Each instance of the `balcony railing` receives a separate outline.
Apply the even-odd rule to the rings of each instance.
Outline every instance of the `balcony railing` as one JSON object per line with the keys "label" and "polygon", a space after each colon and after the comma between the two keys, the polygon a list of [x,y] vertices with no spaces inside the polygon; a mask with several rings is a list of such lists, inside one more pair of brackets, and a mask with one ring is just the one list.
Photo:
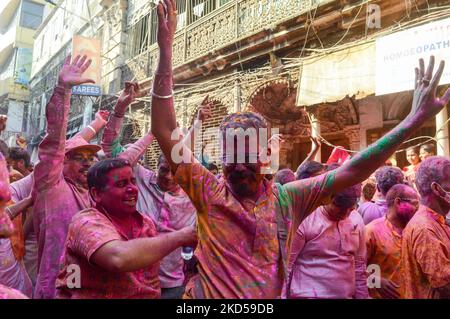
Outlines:
{"label": "balcony railing", "polygon": [[[209,52],[225,47],[266,29],[298,16],[315,8],[328,0],[231,0],[213,11],[178,29],[175,35],[173,53],[173,65],[177,67],[195,60]],[[158,54],[158,48],[156,43],[151,43],[148,50],[126,61],[126,69],[123,80],[142,80],[150,76],[157,62]],[[150,33],[156,33],[156,28],[151,28]],[[157,39],[152,34],[149,39]],[[156,13],[152,10],[151,15]]]}

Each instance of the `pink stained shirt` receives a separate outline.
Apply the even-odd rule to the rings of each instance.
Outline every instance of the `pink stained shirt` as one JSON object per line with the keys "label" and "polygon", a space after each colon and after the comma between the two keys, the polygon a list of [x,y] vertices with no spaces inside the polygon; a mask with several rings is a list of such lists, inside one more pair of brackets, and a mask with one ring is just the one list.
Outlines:
{"label": "pink stained shirt", "polygon": [[290,298],[351,299],[349,298],[364,299],[368,298],[368,293],[366,271],[366,250],[363,220],[357,212],[353,211],[346,219],[336,222],[328,218],[323,206],[317,209],[301,223],[292,241],[291,252],[288,261],[288,268],[290,275]]}
{"label": "pink stained shirt", "polygon": [[46,108],[47,128],[47,134],[39,146],[39,162],[34,169],[35,186],[37,190],[37,195],[33,209],[33,216],[34,228],[38,241],[38,272],[34,298],[55,298],[55,281],[59,271],[61,257],[63,253],[69,225],[74,215],[81,210],[92,206],[91,200],[87,190],[65,179],[63,175],[63,167],[65,155],[65,145],[70,105],[71,91],[57,86]]}
{"label": "pink stained shirt", "polygon": [[329,199],[330,193],[329,186],[332,180],[329,174],[290,183],[278,187],[264,180],[265,191],[256,202],[241,203],[232,193],[225,179],[218,179],[199,163],[178,165],[175,178],[191,199],[197,210],[198,222],[198,244],[195,254],[199,262],[199,275],[190,281],[186,289],[185,298],[210,298],[243,299],[260,298],[271,299],[280,297],[284,278],[281,255],[277,229],[277,212],[282,212],[282,216],[288,230],[297,226],[309,213]]}
{"label": "pink stained shirt", "polygon": [[[91,262],[92,255],[106,243],[117,240],[124,241],[140,238],[145,238],[157,236],[154,224],[150,219],[136,212],[140,225],[133,226],[131,238],[115,226],[109,215],[94,208],[89,208],[75,215],[70,225],[62,261],[62,269],[56,282],[57,290],[57,298],[64,299],[155,299],[160,298],[160,287],[158,277],[159,264],[156,263],[145,268],[130,272],[113,273],[97,266]],[[80,268],[80,287],[72,286],[73,264]]]}
{"label": "pink stained shirt", "polygon": [[[144,154],[146,149],[153,142],[153,135],[147,134],[118,155],[119,157],[129,161],[133,166],[139,193],[137,205],[137,209],[140,213],[150,217],[156,226],[156,230],[160,234],[176,231],[182,228],[196,223],[196,212],[195,208],[186,194],[182,189],[175,193],[162,191],[157,184],[157,176],[153,171],[137,164],[138,159]],[[161,260],[160,265],[159,277],[161,282],[161,288],[172,288],[182,286],[185,278],[183,270],[184,261],[181,257],[182,247],[179,247]],[[101,145],[107,157],[114,156],[113,151],[121,148],[118,141],[118,137],[122,123],[123,118],[113,115],[110,119],[106,126]]]}

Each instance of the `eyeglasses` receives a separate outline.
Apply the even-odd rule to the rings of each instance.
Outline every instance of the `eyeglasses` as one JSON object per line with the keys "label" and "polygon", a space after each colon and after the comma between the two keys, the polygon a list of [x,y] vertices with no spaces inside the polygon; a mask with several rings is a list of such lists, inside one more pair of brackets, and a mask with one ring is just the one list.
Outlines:
{"label": "eyeglasses", "polygon": [[418,206],[419,205],[419,201],[418,199],[404,198],[399,198],[401,201],[410,203],[411,204],[415,206]]}
{"label": "eyeglasses", "polygon": [[86,162],[91,163],[92,163],[96,160],[95,156],[86,156],[76,155],[72,157],[69,157],[69,160],[74,161],[80,163]]}

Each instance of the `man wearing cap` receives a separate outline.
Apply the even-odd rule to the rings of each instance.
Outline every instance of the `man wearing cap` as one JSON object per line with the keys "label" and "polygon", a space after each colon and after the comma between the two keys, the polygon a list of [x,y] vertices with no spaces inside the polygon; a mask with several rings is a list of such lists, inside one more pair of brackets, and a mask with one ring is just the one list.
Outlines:
{"label": "man wearing cap", "polygon": [[92,206],[91,201],[87,188],[87,171],[95,159],[95,155],[101,148],[96,145],[89,144],[81,137],[72,139],[66,142],[66,135],[72,87],[78,85],[93,81],[82,76],[92,61],[78,55],[72,62],[70,55],[65,61],[59,76],[58,83],[46,108],[47,128],[47,134],[39,146],[39,162],[34,169],[35,188],[37,193],[33,210],[35,231],[38,239],[38,271],[34,298],[53,298],[55,294],[55,282],[59,269],[59,263],[63,251],[69,225],[73,216],[79,211]]}
{"label": "man wearing cap", "polygon": [[[25,267],[34,286],[36,281],[38,256],[37,239],[33,229],[32,220],[33,217],[32,212],[32,206],[27,211],[27,216],[24,224],[25,246],[25,252],[24,261]],[[105,110],[100,110],[95,115],[95,119],[72,138],[73,139],[83,138],[87,142],[91,141],[96,135],[107,123],[109,112]],[[34,180],[34,173],[32,173],[21,179],[10,184],[11,199],[15,204],[29,197],[32,191]],[[16,216],[12,216],[13,219]]]}

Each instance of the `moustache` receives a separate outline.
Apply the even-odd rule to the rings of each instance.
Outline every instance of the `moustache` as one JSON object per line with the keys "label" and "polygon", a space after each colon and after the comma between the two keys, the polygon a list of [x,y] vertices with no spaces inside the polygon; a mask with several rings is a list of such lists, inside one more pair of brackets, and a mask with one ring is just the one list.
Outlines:
{"label": "moustache", "polygon": [[256,173],[250,170],[247,170],[243,172],[231,172],[229,175],[229,179],[232,181],[240,180],[245,179],[255,179],[256,177]]}

